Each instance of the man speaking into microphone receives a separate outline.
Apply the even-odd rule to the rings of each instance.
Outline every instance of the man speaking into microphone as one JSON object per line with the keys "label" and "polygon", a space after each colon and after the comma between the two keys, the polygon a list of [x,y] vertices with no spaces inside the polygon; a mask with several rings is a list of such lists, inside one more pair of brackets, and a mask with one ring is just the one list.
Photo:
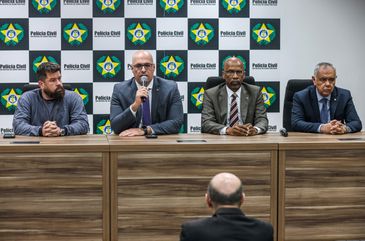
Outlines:
{"label": "man speaking into microphone", "polygon": [[115,134],[119,134],[119,136],[138,136],[156,134],[177,134],[183,122],[183,109],[180,94],[176,83],[173,81],[154,76],[155,66],[152,55],[148,51],[142,50],[137,50],[132,57],[132,63],[130,66],[134,77],[128,80],[122,81],[114,86],[111,103],[110,113],[111,127]]}

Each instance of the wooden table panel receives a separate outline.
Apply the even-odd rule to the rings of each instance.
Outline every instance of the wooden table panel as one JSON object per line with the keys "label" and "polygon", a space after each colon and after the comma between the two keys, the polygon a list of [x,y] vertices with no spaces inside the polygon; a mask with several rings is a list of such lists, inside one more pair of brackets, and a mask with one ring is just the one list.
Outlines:
{"label": "wooden table panel", "polygon": [[[302,143],[303,148],[296,150],[289,144],[290,140],[279,146],[280,151],[279,174],[279,240],[314,240],[318,241],[333,240],[365,240],[365,142],[360,139],[363,134],[360,133],[352,137],[358,137],[360,140],[349,140],[349,142],[338,141],[337,136],[330,139],[326,134],[321,141],[320,134],[308,139],[313,141],[308,144],[312,149],[308,149],[306,144]],[[330,148],[322,148],[326,143]]]}
{"label": "wooden table panel", "polygon": [[[157,143],[147,144],[142,147],[138,144],[125,146],[114,138],[111,146],[112,152],[111,157],[112,223],[117,222],[112,229],[112,240],[179,240],[180,225],[186,221],[211,215],[211,211],[206,207],[204,197],[209,181],[216,173],[224,171],[234,173],[242,179],[247,198],[243,206],[244,212],[249,215],[276,224],[276,162],[277,152],[268,147],[259,146],[259,152],[252,145],[248,148],[245,143],[239,142],[227,144],[223,141],[219,142],[215,135],[215,144],[209,143],[203,144],[199,143],[200,151],[196,150],[196,145],[177,144],[173,137],[159,137],[160,141],[168,145],[165,151],[160,151],[164,144],[156,148]],[[226,151],[226,146],[230,145],[230,150]]]}

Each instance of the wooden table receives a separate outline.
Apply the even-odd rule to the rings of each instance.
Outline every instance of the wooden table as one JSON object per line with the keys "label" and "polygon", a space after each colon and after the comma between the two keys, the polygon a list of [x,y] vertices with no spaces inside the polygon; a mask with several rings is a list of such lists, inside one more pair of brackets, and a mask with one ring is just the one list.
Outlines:
{"label": "wooden table", "polygon": [[317,134],[289,133],[289,137],[281,140],[279,144],[279,186],[278,241],[308,240],[322,241],[327,240],[365,240],[365,133],[357,133],[349,135],[334,136]]}
{"label": "wooden table", "polygon": [[[111,240],[146,241],[164,241],[179,240],[180,226],[184,221],[210,216],[211,212],[205,205],[204,197],[208,183],[214,174],[225,171],[235,173],[242,179],[247,198],[242,208],[246,214],[272,223],[276,228],[277,212],[277,138],[266,136],[257,136],[248,138],[210,135],[184,135],[160,136],[156,139],[147,139],[143,137],[123,138],[116,136],[107,137],[110,143],[111,159]],[[176,142],[180,139],[184,142]]]}
{"label": "wooden table", "polygon": [[[105,136],[88,136],[81,136],[50,138],[40,137],[24,137],[18,136],[14,139],[0,139],[0,240],[15,240],[24,241],[29,240],[40,241],[44,240],[51,241],[81,241],[110,240],[109,193],[109,146]],[[22,143],[12,144],[13,140]]]}

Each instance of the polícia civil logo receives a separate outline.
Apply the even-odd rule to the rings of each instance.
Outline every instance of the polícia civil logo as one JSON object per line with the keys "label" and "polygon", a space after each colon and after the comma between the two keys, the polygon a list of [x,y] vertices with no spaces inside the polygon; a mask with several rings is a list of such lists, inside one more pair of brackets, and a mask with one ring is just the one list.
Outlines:
{"label": "pol\u00edcia civil logo", "polygon": [[54,58],[50,56],[38,56],[37,59],[36,57],[32,63],[32,68],[34,72],[35,73],[36,73],[39,67],[42,63],[50,62],[58,64],[55,58]]}
{"label": "pol\u00edcia civil logo", "polygon": [[257,23],[252,30],[252,36],[255,41],[260,45],[267,45],[269,44],[275,39],[276,35],[276,31],[273,25],[269,24],[261,23]]}
{"label": "pol\u00edcia civil logo", "polygon": [[43,14],[47,14],[51,12],[55,7],[57,3],[57,0],[32,0],[32,4],[33,6],[39,13]]}
{"label": "pol\u00edcia civil logo", "polygon": [[276,100],[276,92],[270,87],[266,87],[264,86],[261,91],[263,95],[264,107],[265,105],[266,109],[270,107]]}
{"label": "pol\u00edcia civil logo", "polygon": [[222,70],[224,70],[224,64],[226,60],[230,58],[235,57],[241,60],[241,61],[243,64],[245,72],[247,67],[247,62],[242,56],[238,55],[236,56],[226,56],[222,61]]}
{"label": "pol\u00edcia civil logo", "polygon": [[206,23],[196,23],[191,27],[189,36],[196,44],[201,45],[205,45],[209,43],[214,36],[214,29],[210,24]]}
{"label": "pol\u00edcia civil logo", "polygon": [[151,29],[146,23],[142,23],[142,24],[138,22],[139,23],[134,23],[130,25],[129,26],[127,30],[127,36],[130,41],[135,45],[142,45],[146,43],[151,37]]}
{"label": "pol\u00edcia civil logo", "polygon": [[63,36],[66,41],[71,45],[74,46],[78,46],[80,45],[87,39],[88,35],[88,30],[86,26],[84,24],[80,23],[70,23],[65,26],[63,30]]}
{"label": "pol\u00edcia civil logo", "polygon": [[21,25],[20,25],[16,23],[15,24],[11,23],[10,24],[6,23],[7,24],[3,24],[0,28],[0,40],[4,42],[7,46],[15,46],[23,39],[24,35],[24,30]]}
{"label": "pol\u00edcia civil logo", "polygon": [[170,13],[175,13],[179,11],[182,7],[184,3],[184,0],[160,0],[160,5],[165,12]]}
{"label": "pol\u00edcia civil logo", "polygon": [[178,76],[183,70],[185,66],[183,59],[178,56],[165,56],[160,62],[160,69],[165,76],[174,78]]}
{"label": "pol\u00edcia civil logo", "polygon": [[88,103],[89,99],[89,95],[87,91],[85,89],[81,88],[75,88],[74,91],[76,93],[80,96],[82,100],[84,105],[86,105]]}
{"label": "pol\u00edcia civil logo", "polygon": [[202,87],[195,87],[191,93],[191,97],[190,99],[193,105],[200,110],[202,109],[203,100],[204,96],[204,88]]}
{"label": "pol\u00edcia civil logo", "polygon": [[117,57],[113,56],[101,56],[97,61],[96,65],[97,71],[101,74],[103,78],[113,78],[121,69],[121,62]]}
{"label": "pol\u00edcia civil logo", "polygon": [[246,6],[247,2],[247,0],[222,0],[221,3],[224,9],[226,9],[230,14],[234,14],[238,13]]}
{"label": "pol\u00edcia civil logo", "polygon": [[96,130],[96,134],[102,134],[109,135],[113,133],[113,132],[111,128],[111,124],[109,119],[107,120],[104,119],[100,121],[97,125]]}
{"label": "pol\u00edcia civil logo", "polygon": [[8,88],[1,92],[1,102],[4,107],[9,111],[12,111],[16,109],[18,101],[22,93],[22,90],[18,88]]}
{"label": "pol\u00edcia civil logo", "polygon": [[120,6],[121,2],[121,0],[96,0],[96,4],[99,9],[104,13],[112,13]]}

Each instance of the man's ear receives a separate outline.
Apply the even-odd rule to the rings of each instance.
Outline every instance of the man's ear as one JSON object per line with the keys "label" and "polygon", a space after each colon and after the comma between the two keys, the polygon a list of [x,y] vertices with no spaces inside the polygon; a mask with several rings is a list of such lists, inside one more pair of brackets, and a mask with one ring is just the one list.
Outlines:
{"label": "man's ear", "polygon": [[242,192],[240,200],[240,205],[238,206],[240,206],[244,203],[245,199],[245,194],[246,193]]}
{"label": "man's ear", "polygon": [[208,194],[206,192],[205,197],[206,203],[209,208],[213,208],[213,205],[211,200]]}
{"label": "man's ear", "polygon": [[42,80],[38,80],[38,84],[39,88],[43,89],[44,86],[44,82]]}
{"label": "man's ear", "polygon": [[312,80],[314,85],[315,85],[315,76],[312,76]]}

